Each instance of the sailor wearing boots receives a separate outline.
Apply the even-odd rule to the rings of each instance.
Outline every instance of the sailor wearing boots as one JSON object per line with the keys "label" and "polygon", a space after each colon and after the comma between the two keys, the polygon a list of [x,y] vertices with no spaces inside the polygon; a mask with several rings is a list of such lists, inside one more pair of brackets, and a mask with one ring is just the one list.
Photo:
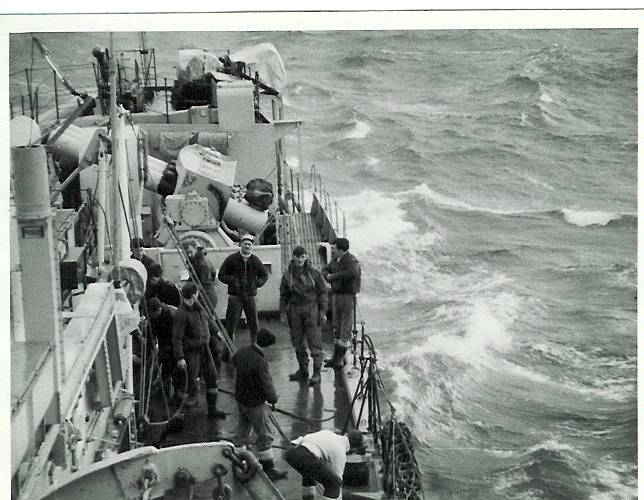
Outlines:
{"label": "sailor wearing boots", "polygon": [[219,270],[218,277],[220,281],[228,285],[228,300],[226,312],[226,327],[230,338],[234,341],[235,333],[243,308],[249,328],[251,343],[255,341],[257,334],[258,322],[255,298],[257,293],[257,289],[263,286],[268,280],[268,274],[261,260],[252,253],[254,237],[249,234],[244,234],[240,241],[240,251],[229,255],[222,264]]}
{"label": "sailor wearing boots", "polygon": [[256,456],[261,464],[266,475],[272,480],[284,479],[287,475],[287,471],[280,471],[275,468],[272,446],[273,438],[270,431],[269,414],[269,408],[266,403],[273,405],[277,402],[278,398],[269,370],[268,362],[264,355],[263,349],[275,343],[275,337],[269,330],[261,328],[253,344],[240,347],[231,359],[235,370],[235,398],[238,404],[239,417],[237,438],[240,444],[246,444],[252,430],[257,434],[256,445]]}
{"label": "sailor wearing boots", "polygon": [[323,269],[323,277],[331,284],[333,305],[332,309],[335,334],[335,348],[333,357],[325,362],[325,366],[340,368],[345,365],[345,354],[350,345],[352,329],[354,322],[354,311],[356,295],[360,290],[361,270],[358,259],[349,252],[349,241],[345,238],[337,238],[332,245],[334,257],[330,263]]}
{"label": "sailor wearing boots", "polygon": [[308,384],[314,386],[319,385],[321,380],[320,372],[324,356],[322,344],[321,324],[326,323],[327,297],[327,291],[326,284],[319,271],[309,265],[305,248],[301,246],[296,246],[293,251],[293,258],[290,263],[287,271],[283,274],[280,286],[280,318],[283,323],[289,325],[291,341],[294,348],[299,367],[297,371],[289,376],[290,380],[300,380],[306,382],[309,376],[307,346],[310,351],[313,362],[313,375]]}
{"label": "sailor wearing boots", "polygon": [[176,364],[174,360],[172,341],[172,332],[175,313],[176,309],[163,303],[158,297],[153,297],[147,303],[147,307],[150,318],[150,325],[158,347],[158,352],[163,388],[167,397],[173,398],[174,388],[172,382],[172,377]]}
{"label": "sailor wearing boots", "polygon": [[[173,348],[177,364],[179,378],[188,377],[187,387],[190,398],[186,403],[187,407],[196,404],[198,396],[198,385],[197,380],[200,375],[205,379],[208,416],[222,419],[226,418],[226,414],[217,409],[217,373],[214,361],[209,346],[209,340],[210,336],[207,316],[198,301],[198,291],[196,286],[193,282],[189,282],[180,290],[184,301],[176,310],[173,328]],[[177,387],[182,387],[186,385],[184,379],[177,382]],[[178,392],[177,397],[185,399],[185,394]]]}
{"label": "sailor wearing boots", "polygon": [[291,442],[296,446],[289,449],[285,455],[285,461],[302,475],[302,500],[313,500],[315,493],[315,484],[320,483],[324,488],[324,499],[341,499],[343,478],[347,455],[353,451],[361,449],[363,445],[363,437],[361,432],[357,430],[351,430],[345,436],[336,434],[329,430],[323,430],[297,438]]}

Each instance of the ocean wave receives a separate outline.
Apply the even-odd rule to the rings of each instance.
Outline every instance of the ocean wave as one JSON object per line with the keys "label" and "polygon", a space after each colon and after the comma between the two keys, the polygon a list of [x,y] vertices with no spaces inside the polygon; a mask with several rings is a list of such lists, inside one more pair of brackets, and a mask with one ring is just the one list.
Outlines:
{"label": "ocean wave", "polygon": [[599,466],[589,471],[590,483],[592,489],[589,495],[589,500],[624,500],[633,499],[638,497],[638,472],[636,464],[629,464],[605,458]]}
{"label": "ocean wave", "polygon": [[357,119],[352,121],[351,125],[351,129],[342,137],[345,139],[363,139],[367,137],[371,131],[371,126],[367,123],[363,121]]}
{"label": "ocean wave", "polygon": [[573,446],[553,438],[539,443],[517,454],[519,463],[506,468],[500,469],[497,473],[496,491],[505,498],[550,498],[554,499],[583,498],[587,497],[587,467],[586,460],[583,454]]}
{"label": "ocean wave", "polygon": [[535,217],[544,216],[560,218],[570,224],[582,227],[592,226],[637,225],[639,214],[632,212],[586,211],[567,208],[545,209],[541,210],[537,209],[522,210],[518,209],[501,209],[474,205],[454,197],[436,192],[423,183],[419,185],[411,191],[412,195],[420,196],[429,203],[446,209],[463,212],[477,212],[495,215],[518,217]]}
{"label": "ocean wave", "polygon": [[393,149],[387,151],[387,154],[395,159],[412,163],[423,161],[424,159],[421,153],[416,149],[411,146],[400,146]]}
{"label": "ocean wave", "polygon": [[[511,326],[515,319],[521,306],[519,298],[511,293],[505,292],[483,295],[479,295],[473,290],[468,290],[469,299],[449,309],[459,308],[457,315],[461,316],[459,325],[460,333],[449,333],[443,332],[430,336],[424,343],[414,346],[406,353],[400,356],[404,358],[412,358],[426,361],[426,357],[436,355],[449,357],[469,366],[491,366],[498,363],[498,355],[512,349],[512,336]],[[498,279],[491,278],[495,289],[500,288]],[[479,285],[475,285],[480,287],[484,279]]]}
{"label": "ocean wave", "polygon": [[541,85],[539,81],[530,77],[530,76],[518,74],[513,74],[505,80],[503,84],[506,89],[509,88],[519,90],[525,92],[536,93],[541,90]]}
{"label": "ocean wave", "polygon": [[338,61],[339,67],[350,69],[360,69],[365,68],[370,65],[387,64],[395,63],[395,59],[388,57],[381,52],[381,55],[370,53],[353,54],[345,56]]}
{"label": "ocean wave", "polygon": [[614,221],[618,221],[622,219],[628,219],[627,222],[637,222],[637,214],[628,214],[600,211],[586,211],[563,208],[560,212],[567,223],[581,227],[593,226],[594,225],[605,226]]}
{"label": "ocean wave", "polygon": [[399,205],[401,200],[397,196],[366,189],[357,194],[339,198],[337,203],[343,208],[348,224],[347,230],[351,237],[351,244],[364,253],[376,248],[386,247],[398,243],[401,235],[411,232],[417,235],[416,227],[405,219],[405,212]]}

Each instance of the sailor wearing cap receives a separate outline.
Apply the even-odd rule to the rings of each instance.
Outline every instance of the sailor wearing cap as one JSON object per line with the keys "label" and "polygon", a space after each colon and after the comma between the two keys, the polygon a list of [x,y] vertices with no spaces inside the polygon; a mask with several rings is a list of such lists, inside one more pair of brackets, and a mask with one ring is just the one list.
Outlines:
{"label": "sailor wearing cap", "polygon": [[297,371],[289,376],[290,380],[299,380],[306,382],[309,378],[307,344],[313,361],[313,375],[308,383],[312,386],[319,385],[321,380],[320,373],[324,355],[322,345],[321,324],[326,322],[326,314],[328,298],[326,284],[319,271],[308,264],[306,249],[298,244],[293,251],[293,257],[287,269],[283,274],[280,286],[280,318],[282,322],[289,325],[292,344],[294,348],[299,367]]}
{"label": "sailor wearing cap", "polygon": [[258,288],[262,287],[268,280],[268,274],[261,260],[252,253],[254,237],[249,234],[243,234],[240,240],[240,251],[229,255],[222,264],[219,270],[218,277],[220,281],[228,285],[228,300],[226,314],[226,328],[232,341],[243,309],[249,326],[251,343],[254,343],[257,336],[258,326],[257,311],[255,299]]}
{"label": "sailor wearing cap", "polygon": [[232,358],[232,362],[235,369],[235,398],[237,402],[239,414],[237,438],[239,444],[247,445],[249,440],[252,429],[256,434],[256,456],[268,477],[273,481],[281,479],[287,476],[286,472],[275,468],[272,446],[273,438],[269,421],[269,408],[266,403],[273,405],[277,403],[278,397],[269,370],[269,364],[264,355],[263,349],[275,343],[275,335],[263,327],[258,333],[256,340],[250,345],[241,347]]}

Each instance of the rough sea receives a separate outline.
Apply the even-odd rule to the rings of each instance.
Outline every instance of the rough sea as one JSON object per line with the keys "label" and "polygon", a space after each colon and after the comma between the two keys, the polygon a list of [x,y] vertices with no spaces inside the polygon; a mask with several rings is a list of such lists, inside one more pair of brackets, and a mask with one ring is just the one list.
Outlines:
{"label": "rough sea", "polygon": [[[417,440],[417,454],[428,499],[625,499],[637,497],[637,30],[505,30],[147,33],[148,46],[156,48],[159,74],[172,80],[178,47],[237,48],[261,42],[273,42],[282,56],[289,76],[286,91],[287,117],[304,119],[303,164],[298,163],[295,142],[290,143],[289,162],[306,176],[314,163],[345,213],[351,249],[363,264],[363,287],[357,308],[380,352],[379,365],[398,416],[409,424]],[[61,66],[92,63],[91,48],[109,45],[106,33],[41,33],[41,37]],[[25,92],[23,69],[31,64],[32,51],[29,33],[10,36],[11,94]],[[92,88],[93,75],[86,69],[69,71],[69,79],[79,87]],[[137,34],[118,34],[116,48],[137,47]],[[51,70],[34,82],[51,92]],[[33,67],[46,66],[36,50]]]}

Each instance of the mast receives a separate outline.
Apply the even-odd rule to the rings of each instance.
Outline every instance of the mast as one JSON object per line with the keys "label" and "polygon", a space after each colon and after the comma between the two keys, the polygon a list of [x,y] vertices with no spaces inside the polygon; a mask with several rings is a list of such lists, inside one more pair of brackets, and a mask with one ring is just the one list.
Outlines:
{"label": "mast", "polygon": [[125,152],[122,141],[121,113],[117,107],[117,88],[116,61],[114,54],[114,35],[110,32],[110,113],[111,135],[112,190],[110,199],[112,222],[111,232],[113,260],[113,275],[115,279],[115,288],[120,288],[120,261],[124,258],[125,246],[129,251],[126,215],[124,208],[127,197],[127,174],[125,174],[125,184],[122,181],[124,170],[122,159]]}

